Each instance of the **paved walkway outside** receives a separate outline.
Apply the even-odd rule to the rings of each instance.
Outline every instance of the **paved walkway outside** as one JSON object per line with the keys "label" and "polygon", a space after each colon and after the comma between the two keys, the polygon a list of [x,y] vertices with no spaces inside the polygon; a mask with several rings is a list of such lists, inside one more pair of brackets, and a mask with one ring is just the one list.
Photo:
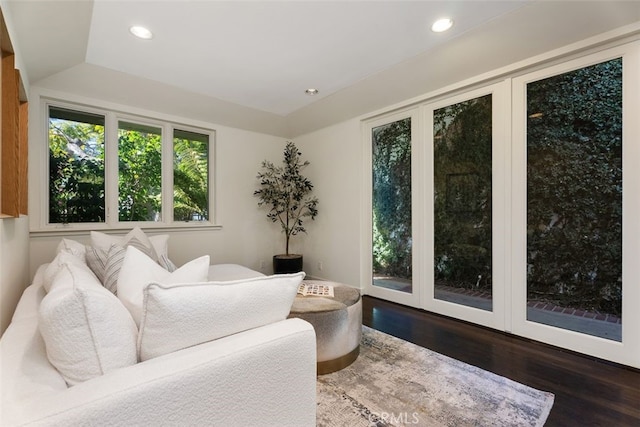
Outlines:
{"label": "paved walkway outside", "polygon": [[[527,320],[543,324],[587,334],[620,342],[622,341],[622,327],[620,317],[614,315],[563,307],[550,303],[529,301],[527,309]],[[491,296],[487,293],[471,290],[441,286],[437,286],[435,290],[435,297],[440,300],[456,303],[484,310],[491,311],[492,307]],[[411,285],[409,281],[390,278],[374,279],[374,285],[406,292],[411,292]]]}

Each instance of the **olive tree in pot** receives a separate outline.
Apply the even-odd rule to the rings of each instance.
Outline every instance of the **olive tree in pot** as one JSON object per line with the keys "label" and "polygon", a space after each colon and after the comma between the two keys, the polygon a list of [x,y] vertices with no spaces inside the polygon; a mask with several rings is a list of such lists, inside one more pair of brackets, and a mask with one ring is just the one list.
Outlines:
{"label": "olive tree in pot", "polygon": [[273,256],[273,268],[275,274],[302,272],[303,260],[302,254],[289,254],[290,238],[302,232],[307,233],[302,220],[307,218],[314,219],[317,214],[318,198],[310,196],[314,185],[300,173],[311,163],[300,160],[301,155],[294,143],[289,141],[284,150],[284,156],[282,166],[277,166],[266,160],[262,162],[262,169],[257,176],[260,182],[260,188],[253,193],[259,198],[258,206],[266,206],[269,210],[267,216],[271,221],[280,223],[282,231],[285,235],[285,253]]}

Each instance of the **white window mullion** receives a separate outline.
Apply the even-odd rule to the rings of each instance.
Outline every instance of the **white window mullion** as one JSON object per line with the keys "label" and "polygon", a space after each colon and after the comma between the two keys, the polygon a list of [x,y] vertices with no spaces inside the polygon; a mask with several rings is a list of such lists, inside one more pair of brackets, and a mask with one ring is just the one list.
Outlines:
{"label": "white window mullion", "polygon": [[[35,194],[39,192],[40,196],[38,202],[39,214],[39,222],[40,228],[47,228],[49,219],[48,215],[50,200],[49,198],[50,194],[49,190],[50,180],[49,141],[48,131],[49,127],[49,103],[42,99],[40,107],[43,112],[41,120],[41,129],[42,133],[40,138],[43,142],[43,149],[35,152],[34,155],[29,153],[30,156],[37,157],[39,161],[39,167],[35,170],[44,170],[46,173],[38,175],[38,180],[39,188],[30,184],[30,193]],[[32,196],[29,200],[30,209],[33,209]],[[29,149],[32,153],[33,151],[30,146]],[[34,169],[30,165],[29,170]],[[29,133],[32,134],[31,130]]]}
{"label": "white window mullion", "polygon": [[105,221],[108,227],[113,227],[117,225],[118,219],[118,181],[119,177],[118,158],[118,119],[114,113],[107,113],[105,125],[105,202],[106,216]]}
{"label": "white window mullion", "polygon": [[208,186],[209,194],[209,222],[213,224],[217,224],[216,206],[217,208],[216,198],[217,194],[216,165],[216,142],[217,132],[209,132],[209,156],[208,160],[209,168]]}
{"label": "white window mullion", "polygon": [[506,301],[509,301],[510,291],[509,281],[510,273],[508,238],[510,231],[510,217],[508,207],[510,185],[509,176],[509,162],[511,153],[509,120],[504,120],[510,116],[510,92],[509,81],[497,84],[492,87],[492,181],[492,273],[493,277],[492,290],[492,300],[494,317],[491,326],[500,330],[505,330],[509,317]]}
{"label": "white window mullion", "polygon": [[434,179],[434,131],[433,108],[428,104],[422,108],[422,112],[424,119],[424,127],[423,131],[424,139],[424,151],[422,155],[424,173],[423,175],[425,196],[422,201],[424,211],[423,228],[425,244],[424,253],[425,258],[423,263],[424,273],[424,288],[421,300],[421,307],[431,311],[433,306],[432,302],[435,291],[435,280],[434,276],[435,262],[434,233],[435,235],[434,212],[434,199],[433,195],[435,186]]}
{"label": "white window mullion", "polygon": [[162,148],[162,222],[166,224],[171,224],[174,218],[173,187],[173,126],[168,124],[163,127]]}
{"label": "white window mullion", "polygon": [[640,300],[640,246],[640,195],[637,184],[640,183],[640,170],[637,166],[640,159],[640,122],[637,118],[640,114],[640,81],[637,77],[640,73],[640,42],[636,42],[623,58],[623,157],[623,192],[622,201],[623,205],[622,266],[623,299],[622,304],[622,340],[626,348],[626,359],[622,362],[640,368],[640,312],[637,305]]}
{"label": "white window mullion", "polygon": [[503,235],[495,240],[496,244],[502,244],[502,253],[496,257],[495,265],[501,262],[500,268],[502,274],[501,291],[499,295],[503,319],[503,329],[508,332],[512,332],[512,264],[513,260],[512,245],[512,182],[512,113],[512,78],[507,78],[504,82],[502,94],[496,97],[499,101],[496,106],[500,109],[497,124],[499,123],[502,134],[498,143],[501,148],[500,155],[496,157],[495,163],[501,172],[500,178],[502,182],[499,196],[500,202],[496,204],[496,211],[501,216],[502,229]]}
{"label": "white window mullion", "polygon": [[424,198],[426,197],[425,184],[426,169],[423,167],[425,155],[424,130],[424,107],[421,107],[412,114],[411,141],[412,139],[411,149],[412,223],[413,246],[412,249],[412,273],[414,301],[419,308],[423,302],[427,273],[427,269],[425,263],[426,258],[427,242],[425,230],[425,223],[424,219],[426,215]]}

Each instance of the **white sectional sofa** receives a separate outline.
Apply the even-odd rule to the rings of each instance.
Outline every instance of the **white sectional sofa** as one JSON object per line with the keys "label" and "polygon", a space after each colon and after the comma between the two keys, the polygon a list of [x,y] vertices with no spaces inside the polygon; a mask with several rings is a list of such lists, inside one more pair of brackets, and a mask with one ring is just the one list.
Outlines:
{"label": "white sectional sofa", "polygon": [[[45,295],[42,276],[45,268],[41,266],[33,282],[24,292],[9,326],[0,340],[0,385],[1,389],[0,426],[30,425],[57,426],[247,426],[311,426],[316,424],[316,345],[313,327],[301,319],[287,319],[252,328],[117,369],[71,386],[49,360],[45,343],[39,329],[39,308]],[[248,279],[259,274],[238,266],[224,265],[209,268],[209,280]]]}

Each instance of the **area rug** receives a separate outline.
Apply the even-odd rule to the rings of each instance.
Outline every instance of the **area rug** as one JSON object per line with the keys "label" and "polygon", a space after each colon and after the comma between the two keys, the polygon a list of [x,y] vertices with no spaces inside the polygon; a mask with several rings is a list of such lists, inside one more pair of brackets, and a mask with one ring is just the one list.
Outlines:
{"label": "area rug", "polygon": [[364,326],[359,358],[355,362],[343,370],[318,377],[317,385],[318,395],[317,425],[321,427],[392,426],[533,426],[542,426],[549,415],[554,399],[554,394],[535,389]]}

